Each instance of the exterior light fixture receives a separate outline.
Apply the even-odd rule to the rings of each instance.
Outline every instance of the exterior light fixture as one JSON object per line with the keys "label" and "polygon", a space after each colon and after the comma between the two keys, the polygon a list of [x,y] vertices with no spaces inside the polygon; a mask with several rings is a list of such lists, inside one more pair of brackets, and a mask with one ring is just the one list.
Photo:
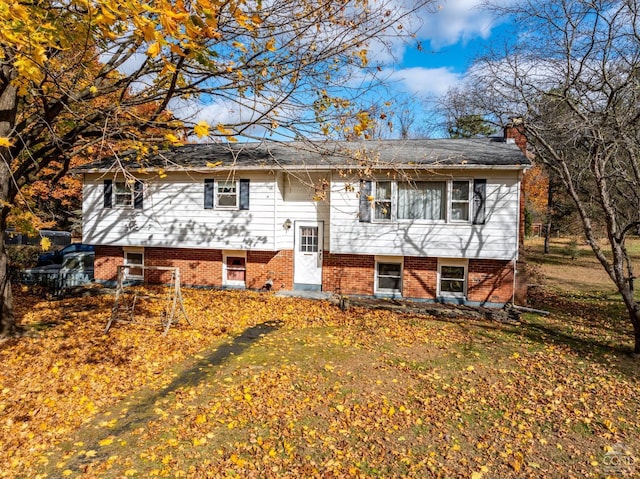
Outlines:
{"label": "exterior light fixture", "polygon": [[292,221],[290,219],[286,219],[284,223],[283,224],[283,228],[288,231],[291,227],[292,225]]}

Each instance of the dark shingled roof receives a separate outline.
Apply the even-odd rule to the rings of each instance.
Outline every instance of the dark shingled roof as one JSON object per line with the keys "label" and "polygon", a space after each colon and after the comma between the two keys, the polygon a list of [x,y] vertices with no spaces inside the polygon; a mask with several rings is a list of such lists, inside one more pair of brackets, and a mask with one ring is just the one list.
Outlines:
{"label": "dark shingled roof", "polygon": [[[214,165],[216,169],[257,169],[261,168],[308,169],[351,168],[367,165],[376,168],[491,167],[518,169],[527,168],[531,163],[515,144],[506,142],[501,138],[479,138],[471,139],[387,140],[378,140],[351,142],[283,142],[192,144],[168,148],[141,160],[124,155],[120,158],[124,166],[131,169],[208,170]],[[103,172],[114,168],[116,160],[112,157],[99,162],[76,168],[77,172]]]}

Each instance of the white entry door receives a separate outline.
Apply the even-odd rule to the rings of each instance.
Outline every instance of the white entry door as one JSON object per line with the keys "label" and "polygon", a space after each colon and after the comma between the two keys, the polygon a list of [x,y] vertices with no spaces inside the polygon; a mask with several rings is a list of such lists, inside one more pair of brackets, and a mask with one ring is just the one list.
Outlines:
{"label": "white entry door", "polygon": [[322,256],[323,222],[307,221],[295,221],[294,260],[294,289],[301,290],[320,291],[322,283]]}

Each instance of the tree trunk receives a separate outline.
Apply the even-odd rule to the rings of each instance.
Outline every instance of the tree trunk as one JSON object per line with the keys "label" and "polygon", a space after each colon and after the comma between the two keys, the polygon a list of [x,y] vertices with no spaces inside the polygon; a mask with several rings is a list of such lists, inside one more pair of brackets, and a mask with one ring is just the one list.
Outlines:
{"label": "tree trunk", "polygon": [[[5,336],[14,334],[16,329],[15,318],[13,312],[13,300],[8,265],[8,259],[4,242],[4,234],[6,230],[7,220],[10,211],[10,207],[15,195],[15,190],[12,186],[12,172],[10,168],[13,158],[9,147],[0,147],[0,335]],[[11,66],[11,62],[6,62],[0,70],[0,137],[7,138],[13,137],[17,111],[18,100],[16,87],[11,82],[15,74]]]}
{"label": "tree trunk", "polygon": [[543,254],[549,254],[550,248],[550,241],[552,224],[553,208],[554,187],[550,173],[548,182],[547,201],[546,224],[544,235],[544,247]]}
{"label": "tree trunk", "polygon": [[634,324],[634,335],[635,339],[634,346],[634,355],[640,356],[640,321],[636,320]]}
{"label": "tree trunk", "polygon": [[11,172],[6,160],[6,147],[0,150],[0,203],[4,205],[0,210],[0,336],[6,336],[14,334],[16,330],[16,326],[13,311],[13,300],[9,270],[9,265],[6,247],[4,243],[4,234],[6,230],[6,223],[10,208],[8,207],[10,191]]}
{"label": "tree trunk", "polygon": [[[0,241],[0,330],[0,336],[8,336],[16,333],[16,327],[15,318],[13,312],[13,297],[8,265],[8,258],[4,241]],[[5,225],[5,220],[1,219],[0,233],[4,237]]]}

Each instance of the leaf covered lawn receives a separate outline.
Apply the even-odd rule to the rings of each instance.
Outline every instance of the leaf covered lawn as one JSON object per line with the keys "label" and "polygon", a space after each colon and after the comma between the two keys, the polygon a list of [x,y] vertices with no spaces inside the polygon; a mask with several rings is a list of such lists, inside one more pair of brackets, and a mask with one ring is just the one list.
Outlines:
{"label": "leaf covered lawn", "polygon": [[[112,296],[98,296],[49,302],[21,293],[17,301],[25,336],[0,343],[0,446],[6,458],[0,477],[194,477],[440,477],[444,478],[563,477],[632,477],[640,472],[640,415],[638,366],[625,353],[629,337],[608,326],[610,318],[598,320],[576,308],[544,318],[526,315],[518,326],[472,321],[447,322],[416,314],[354,308],[344,313],[330,303],[256,293],[183,290],[191,323],[172,327],[166,339],[153,321],[146,325],[117,324],[106,336],[103,330],[111,311]],[[611,467],[611,453],[625,456],[627,467]],[[552,305],[560,301],[551,294],[538,299]],[[156,318],[159,310],[150,302],[147,317]]]}

